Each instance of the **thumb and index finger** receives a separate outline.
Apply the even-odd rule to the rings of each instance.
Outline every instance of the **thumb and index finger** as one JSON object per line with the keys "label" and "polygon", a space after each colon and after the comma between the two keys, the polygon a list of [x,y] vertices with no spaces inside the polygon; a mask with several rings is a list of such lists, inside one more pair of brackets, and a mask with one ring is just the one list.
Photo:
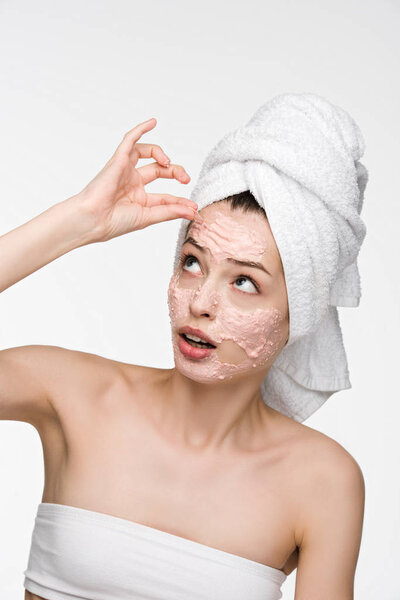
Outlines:
{"label": "thumb and index finger", "polygon": [[[153,129],[158,122],[154,117],[137,125],[127,132],[112,157],[129,156],[136,166],[138,158],[154,158],[156,162],[137,168],[141,175],[144,184],[159,178],[174,178],[185,184],[189,182],[190,178],[183,167],[176,165],[171,165],[168,157],[159,145],[153,144],[138,143],[142,136]],[[181,218],[192,219],[202,223],[202,219],[197,212],[197,203],[190,199],[169,194],[155,194],[145,192],[145,198],[141,205],[142,221],[140,229],[150,225],[164,221]]]}
{"label": "thumb and index finger", "polygon": [[[158,122],[154,117],[139,124],[126,133],[116,152],[131,154],[136,148],[139,158],[154,158],[156,162],[146,166],[139,168],[145,184],[159,177],[179,179],[181,183],[188,183],[190,178],[182,167],[171,165],[168,157],[159,145],[138,143],[140,137],[155,127]],[[142,207],[142,211],[144,227],[160,222],[180,218],[193,219],[199,222],[203,221],[201,217],[197,212],[197,203],[188,198],[165,194],[146,193],[146,201]],[[175,171],[178,167],[179,171],[178,177]],[[157,167],[157,162],[162,168]]]}

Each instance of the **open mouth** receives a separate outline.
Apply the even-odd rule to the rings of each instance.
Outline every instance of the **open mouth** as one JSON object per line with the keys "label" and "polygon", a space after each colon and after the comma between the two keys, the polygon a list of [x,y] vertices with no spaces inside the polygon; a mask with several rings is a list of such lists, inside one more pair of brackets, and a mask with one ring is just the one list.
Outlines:
{"label": "open mouth", "polygon": [[217,347],[209,343],[205,342],[196,341],[192,339],[188,336],[186,334],[182,333],[183,334],[179,334],[184,340],[192,346],[198,348],[215,348]]}

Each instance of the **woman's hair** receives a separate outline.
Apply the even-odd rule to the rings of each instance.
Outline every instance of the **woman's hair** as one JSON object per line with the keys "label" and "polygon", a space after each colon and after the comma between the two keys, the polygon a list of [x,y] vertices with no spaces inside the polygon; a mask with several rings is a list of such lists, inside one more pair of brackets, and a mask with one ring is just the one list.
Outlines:
{"label": "woman's hair", "polygon": [[257,212],[266,215],[264,208],[260,206],[256,200],[251,192],[248,190],[243,192],[226,197],[223,201],[230,203],[232,210],[240,209],[244,212]]}

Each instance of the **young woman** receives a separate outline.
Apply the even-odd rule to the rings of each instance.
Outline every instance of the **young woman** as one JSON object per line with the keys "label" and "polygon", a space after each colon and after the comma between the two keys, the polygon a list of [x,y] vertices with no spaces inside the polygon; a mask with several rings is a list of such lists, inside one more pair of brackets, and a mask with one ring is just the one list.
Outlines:
{"label": "young woman", "polygon": [[[171,164],[165,152],[156,144],[138,142],[144,134],[156,126],[154,118],[131,129],[103,169],[80,193],[58,204],[0,238],[0,290],[5,289],[64,254],[85,244],[101,242],[169,219],[191,219],[179,264],[170,282],[169,299],[175,367],[167,370],[113,361],[100,356],[56,347],[35,345],[5,349],[0,352],[0,419],[29,422],[38,430],[44,449],[45,485],[36,520],[25,584],[25,600],[208,599],[274,600],[281,597],[280,587],[287,575],[297,568],[295,600],[351,600],[363,520],[364,486],[361,470],[350,454],[334,440],[278,412],[263,402],[259,386],[289,337],[288,298],[280,256],[264,211],[245,193],[208,205],[198,215],[196,203],[179,196],[146,193],[144,185],[158,178],[173,178],[185,184],[191,180],[182,165]],[[258,354],[243,351],[254,343],[253,314],[259,314],[271,336],[266,350]],[[211,235],[213,225],[230,232],[220,243]],[[138,168],[138,159],[152,157],[155,162]],[[243,264],[243,249],[250,253],[248,264]],[[238,317],[247,313],[251,327]]]}

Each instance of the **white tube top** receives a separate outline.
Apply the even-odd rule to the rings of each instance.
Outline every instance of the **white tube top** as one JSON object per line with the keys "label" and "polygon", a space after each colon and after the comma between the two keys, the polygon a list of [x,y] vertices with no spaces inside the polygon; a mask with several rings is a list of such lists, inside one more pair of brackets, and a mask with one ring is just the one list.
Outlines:
{"label": "white tube top", "polygon": [[71,506],[52,503],[39,503],[32,535],[32,542],[24,582],[25,589],[48,600],[278,600],[282,597],[281,586],[287,576],[283,571],[233,554],[123,518]]}

